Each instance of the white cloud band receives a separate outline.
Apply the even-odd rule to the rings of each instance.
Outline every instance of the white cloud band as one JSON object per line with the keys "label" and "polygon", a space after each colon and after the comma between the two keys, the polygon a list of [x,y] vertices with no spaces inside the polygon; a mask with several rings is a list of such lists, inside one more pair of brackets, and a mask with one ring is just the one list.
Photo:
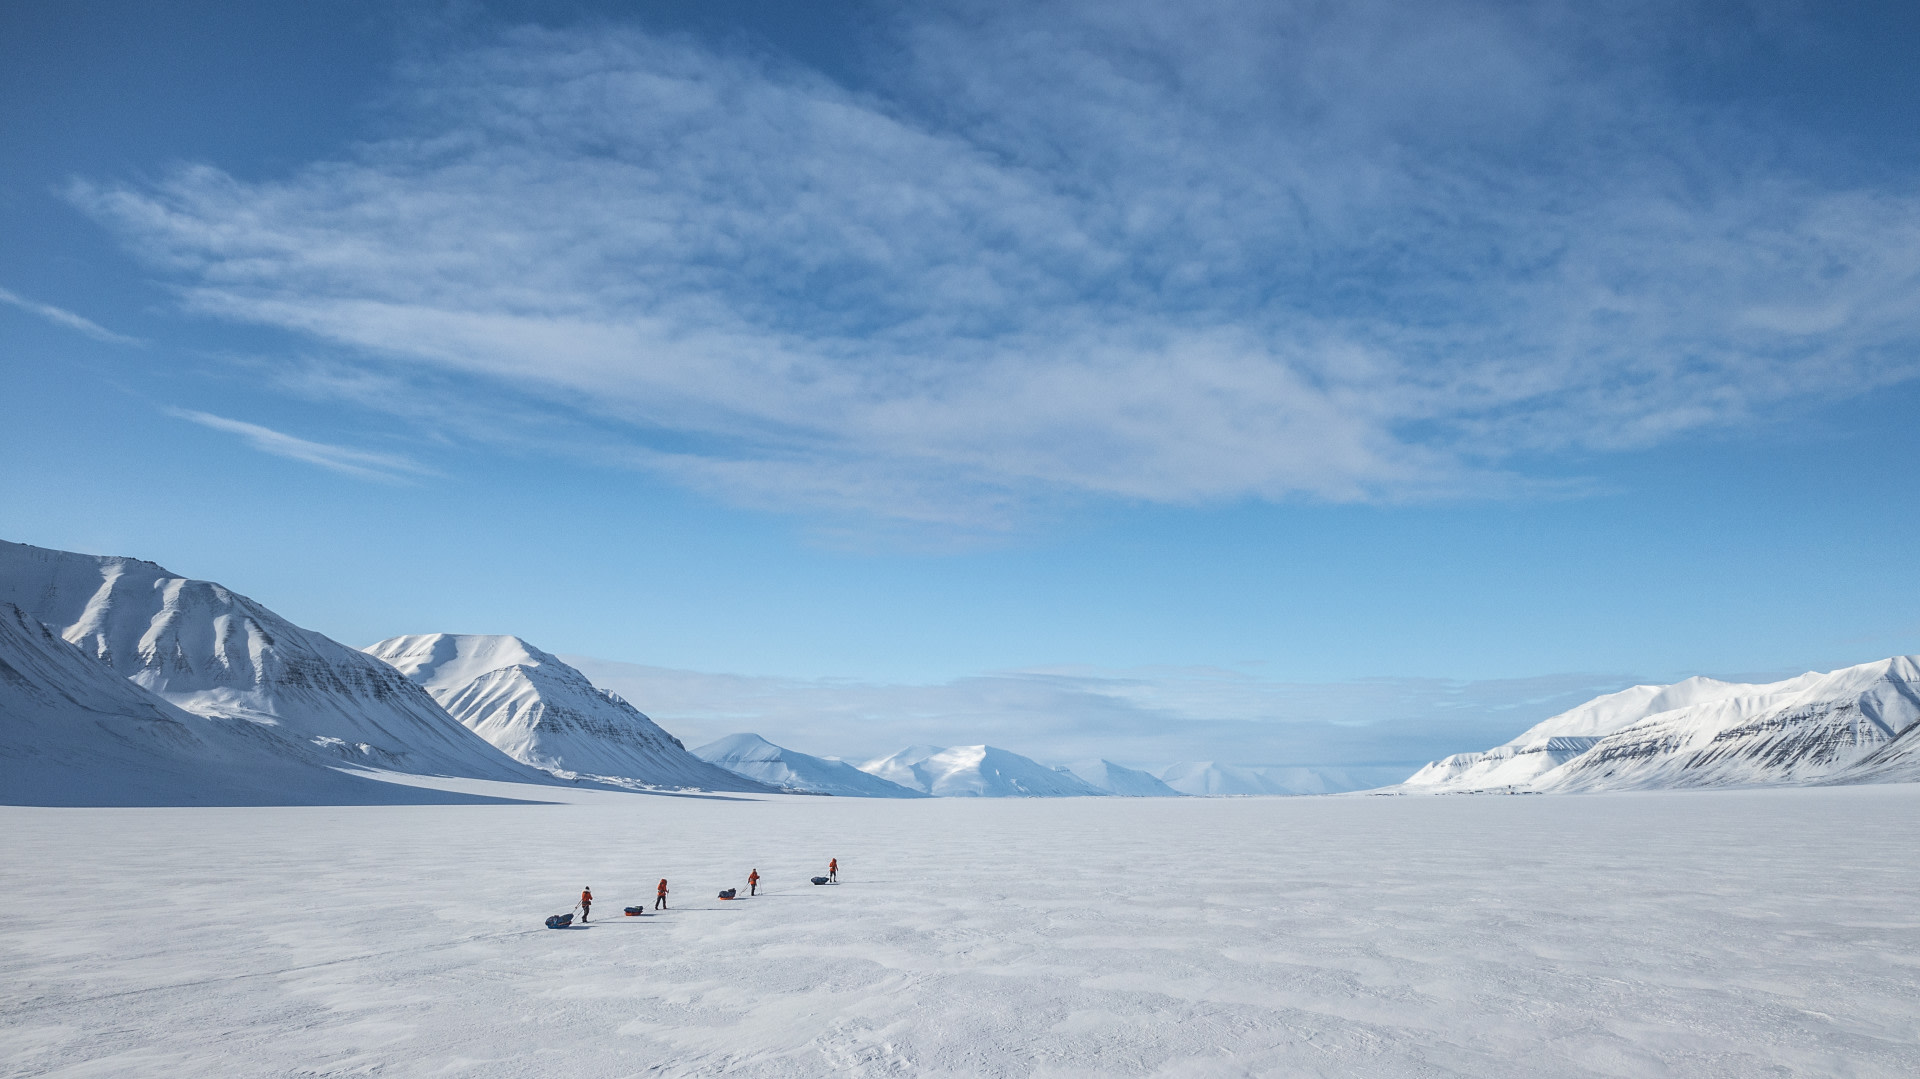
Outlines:
{"label": "white cloud band", "polygon": [[[751,501],[974,524],[1037,492],[1176,502],[1240,498],[1388,499],[1497,489],[1545,453],[1644,446],[1702,426],[1737,423],[1786,400],[1850,395],[1915,375],[1920,337],[1920,201],[1911,190],[1834,189],[1780,171],[1757,135],[1665,99],[1624,43],[1564,12],[1547,28],[1510,9],[1458,3],[1418,14],[1359,3],[1307,16],[1228,3],[1171,24],[1156,5],[1061,5],[915,17],[899,25],[900,55],[857,91],[788,64],[634,31],[521,30],[411,71],[401,134],[275,181],[245,182],[210,167],[183,168],[154,186],[78,185],[72,195],[178,276],[197,310],[313,334],[383,373],[452,375],[494,408],[503,394],[600,425],[611,456]],[[1581,59],[1613,47],[1618,65]]]}

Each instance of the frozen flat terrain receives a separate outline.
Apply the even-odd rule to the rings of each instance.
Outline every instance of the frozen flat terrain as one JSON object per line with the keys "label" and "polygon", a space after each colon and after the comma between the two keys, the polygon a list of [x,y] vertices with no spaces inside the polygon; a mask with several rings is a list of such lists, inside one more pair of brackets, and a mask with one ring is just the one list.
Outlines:
{"label": "frozen flat terrain", "polygon": [[[223,809],[0,809],[0,1075],[318,1075],[593,1076],[640,1075],[1912,1076],[1920,1069],[1920,855],[1911,841],[1920,785],[1584,796],[1261,799],[876,800],[787,797],[750,801],[578,792],[564,805]],[[567,909],[584,883],[599,899],[590,928],[548,932],[540,919]],[[712,898],[757,865],[772,894],[732,904]],[[619,916],[670,877],[675,910],[655,918]],[[804,882],[836,854],[846,883],[835,889]]]}

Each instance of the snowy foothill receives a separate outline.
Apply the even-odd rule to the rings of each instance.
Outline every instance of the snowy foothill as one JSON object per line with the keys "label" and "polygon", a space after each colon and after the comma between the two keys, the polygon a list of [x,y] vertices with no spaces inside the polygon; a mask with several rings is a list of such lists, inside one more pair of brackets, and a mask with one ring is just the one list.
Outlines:
{"label": "snowy foothill", "polygon": [[[570,793],[568,805],[118,810],[0,809],[8,856],[0,862],[0,1070],[12,1075],[1125,1076],[1908,1076],[1919,1073],[1920,865],[1894,825],[1920,811],[1920,785],[1877,786],[1540,798],[866,799]],[[541,920],[569,909],[585,884],[598,899],[585,926],[549,932]],[[622,905],[649,902],[662,876],[672,889],[666,913],[624,918]],[[715,898],[757,868],[763,895],[731,902]],[[837,856],[843,884],[808,885]]]}

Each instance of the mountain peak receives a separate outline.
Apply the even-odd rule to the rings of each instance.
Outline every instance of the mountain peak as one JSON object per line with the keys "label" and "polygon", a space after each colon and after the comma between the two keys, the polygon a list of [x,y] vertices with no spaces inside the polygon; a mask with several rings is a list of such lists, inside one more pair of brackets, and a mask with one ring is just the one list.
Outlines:
{"label": "mountain peak", "polygon": [[379,642],[365,649],[367,653],[385,661],[431,692],[438,688],[466,684],[489,672],[515,666],[536,667],[547,665],[565,666],[554,657],[516,636],[503,635],[432,633],[399,636]]}

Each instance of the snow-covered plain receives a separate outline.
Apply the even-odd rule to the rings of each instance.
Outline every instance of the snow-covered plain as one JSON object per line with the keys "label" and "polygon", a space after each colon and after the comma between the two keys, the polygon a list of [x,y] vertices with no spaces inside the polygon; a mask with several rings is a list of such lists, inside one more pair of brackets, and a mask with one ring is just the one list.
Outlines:
{"label": "snow-covered plain", "polygon": [[[347,1075],[570,1076],[660,1075],[1913,1076],[1920,1066],[1920,858],[1909,838],[1920,785],[1542,797],[1207,799],[754,799],[576,792],[562,805],[140,810],[0,808],[0,1072],[9,1075]],[[548,932],[540,919],[568,908],[584,883],[599,899],[588,928]],[[713,897],[757,866],[769,888],[760,898],[728,904]],[[667,876],[674,909],[662,916],[620,917]],[[841,859],[843,886],[808,886],[832,855]]]}

